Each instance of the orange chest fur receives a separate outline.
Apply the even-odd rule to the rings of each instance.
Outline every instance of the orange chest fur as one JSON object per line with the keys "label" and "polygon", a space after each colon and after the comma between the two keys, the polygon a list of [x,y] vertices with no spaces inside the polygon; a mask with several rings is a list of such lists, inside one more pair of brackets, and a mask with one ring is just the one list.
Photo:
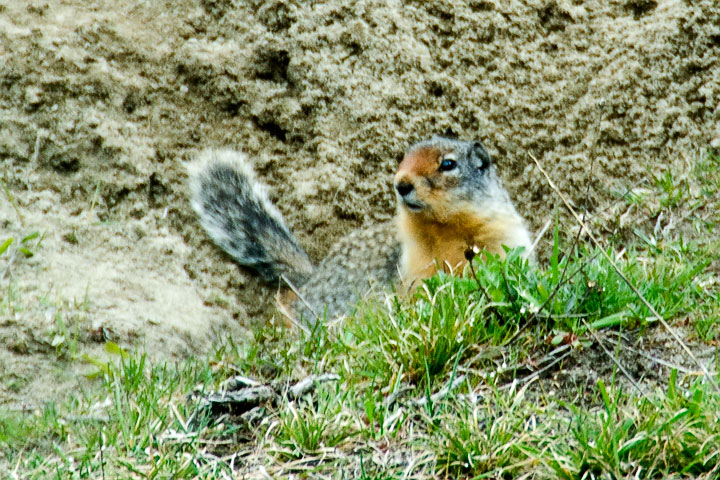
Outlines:
{"label": "orange chest fur", "polygon": [[464,252],[469,248],[476,247],[496,253],[503,253],[502,245],[505,229],[502,221],[468,215],[460,216],[452,222],[442,223],[428,221],[420,216],[406,213],[401,211],[398,217],[400,239],[403,249],[402,268],[405,281],[411,282],[431,276],[440,268],[445,269],[449,268],[455,271],[461,270],[467,262]]}

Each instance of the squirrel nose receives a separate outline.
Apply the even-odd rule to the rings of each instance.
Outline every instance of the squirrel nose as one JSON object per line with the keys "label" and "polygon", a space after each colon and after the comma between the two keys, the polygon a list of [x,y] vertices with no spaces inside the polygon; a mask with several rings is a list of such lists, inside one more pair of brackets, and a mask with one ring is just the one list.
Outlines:
{"label": "squirrel nose", "polygon": [[412,184],[405,182],[400,182],[395,185],[395,187],[398,193],[403,197],[404,197],[413,191],[414,188]]}

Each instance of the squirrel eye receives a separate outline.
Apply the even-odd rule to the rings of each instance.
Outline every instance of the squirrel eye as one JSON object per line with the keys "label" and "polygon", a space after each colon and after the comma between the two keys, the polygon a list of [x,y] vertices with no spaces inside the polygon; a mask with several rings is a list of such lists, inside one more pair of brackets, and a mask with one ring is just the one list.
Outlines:
{"label": "squirrel eye", "polygon": [[439,169],[439,170],[444,172],[446,171],[450,171],[456,168],[457,167],[457,163],[453,160],[449,159],[444,159],[441,163]]}

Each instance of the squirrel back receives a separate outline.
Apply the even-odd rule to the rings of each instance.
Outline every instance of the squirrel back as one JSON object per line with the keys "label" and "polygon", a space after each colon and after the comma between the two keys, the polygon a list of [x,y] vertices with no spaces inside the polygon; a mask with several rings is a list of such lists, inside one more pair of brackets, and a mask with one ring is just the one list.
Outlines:
{"label": "squirrel back", "polygon": [[383,299],[390,286],[399,280],[398,266],[401,250],[397,237],[395,226],[392,222],[384,222],[365,229],[356,230],[339,240],[332,246],[323,260],[318,264],[313,273],[299,289],[301,298],[293,301],[288,309],[296,315],[301,313],[304,318],[332,318],[351,313],[360,300],[375,298]]}

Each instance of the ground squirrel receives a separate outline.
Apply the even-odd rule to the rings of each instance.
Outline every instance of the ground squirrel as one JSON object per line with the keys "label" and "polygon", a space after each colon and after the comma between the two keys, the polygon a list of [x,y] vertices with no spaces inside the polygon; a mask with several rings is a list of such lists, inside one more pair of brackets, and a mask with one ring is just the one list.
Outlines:
{"label": "ground squirrel", "polygon": [[398,200],[396,220],[352,233],[335,244],[321,263],[314,268],[307,255],[267,196],[266,188],[257,181],[243,154],[229,150],[204,150],[189,168],[193,209],[198,213],[202,225],[214,242],[241,264],[255,269],[266,281],[292,284],[300,296],[284,302],[285,311],[294,316],[302,315],[308,324],[323,315],[332,318],[350,312],[359,299],[385,291],[393,285],[406,291],[441,268],[460,269],[466,264],[466,251],[471,248],[505,255],[503,246],[513,247],[524,246],[528,252],[531,242],[529,232],[502,185],[490,156],[480,141],[468,142],[436,136],[410,147],[399,166],[393,182]]}

